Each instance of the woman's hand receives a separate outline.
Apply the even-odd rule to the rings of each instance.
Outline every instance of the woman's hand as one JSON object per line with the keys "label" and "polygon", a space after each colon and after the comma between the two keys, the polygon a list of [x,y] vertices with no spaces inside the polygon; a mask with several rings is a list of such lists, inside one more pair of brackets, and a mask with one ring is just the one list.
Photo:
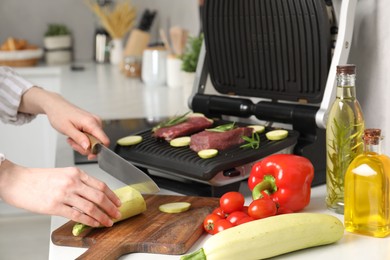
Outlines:
{"label": "woman's hand", "polygon": [[113,222],[111,219],[120,217],[119,209],[120,201],[114,193],[102,182],[88,175],[80,169],[74,167],[50,169],[32,168],[27,168],[16,165],[6,159],[0,167],[0,198],[11,205],[41,214],[56,215],[61,216],[94,227],[101,225],[106,226],[112,226]]}
{"label": "woman's hand", "polygon": [[[36,213],[62,216],[87,225],[95,227],[101,225],[110,227],[113,223],[112,218],[120,218],[120,213],[118,209],[120,205],[120,199],[108,188],[106,184],[88,175],[80,169],[74,167],[45,169],[41,168],[25,168],[6,160],[0,166],[0,198],[10,204]],[[68,136],[68,143],[78,152],[91,158],[95,157],[90,150],[90,142],[85,133],[91,134],[108,147],[109,140],[102,128],[102,122],[98,117],[75,106],[56,93],[48,91],[38,87],[31,87],[22,96],[18,111],[31,114],[46,114],[52,126],[59,132]]]}
{"label": "woman's hand", "polygon": [[67,136],[68,136],[68,142],[74,150],[78,151],[80,154],[87,155],[90,160],[95,157],[90,150],[90,142],[88,138],[84,133],[85,132],[92,135],[102,142],[104,146],[109,146],[109,139],[102,129],[102,122],[99,117],[77,107],[66,100],[60,95],[37,87],[33,87],[26,92],[22,97],[22,101],[19,107],[19,111],[34,114],[46,114],[52,126],[59,132]]}
{"label": "woman's hand", "polygon": [[[67,136],[68,136],[67,143],[75,150],[81,154],[88,156],[88,159],[92,159],[96,156],[91,153],[89,138],[84,133],[88,133],[100,140],[105,146],[109,146],[109,139],[104,132],[102,128],[102,122],[100,118],[71,104],[64,100],[60,101],[57,101],[50,111],[46,112],[46,113],[51,124],[57,131]],[[56,105],[60,103],[62,105]]]}

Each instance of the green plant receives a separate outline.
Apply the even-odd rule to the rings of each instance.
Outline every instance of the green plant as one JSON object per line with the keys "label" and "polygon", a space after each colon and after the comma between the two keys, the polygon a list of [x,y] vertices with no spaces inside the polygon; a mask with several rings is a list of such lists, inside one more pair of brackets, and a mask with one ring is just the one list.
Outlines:
{"label": "green plant", "polygon": [[47,36],[52,36],[69,35],[70,33],[70,31],[65,25],[61,24],[50,24],[49,23],[48,28],[44,35]]}
{"label": "green plant", "polygon": [[185,50],[182,56],[181,55],[182,65],[182,70],[186,72],[195,72],[197,66],[199,55],[201,48],[203,40],[203,34],[198,35],[200,36],[189,37]]}

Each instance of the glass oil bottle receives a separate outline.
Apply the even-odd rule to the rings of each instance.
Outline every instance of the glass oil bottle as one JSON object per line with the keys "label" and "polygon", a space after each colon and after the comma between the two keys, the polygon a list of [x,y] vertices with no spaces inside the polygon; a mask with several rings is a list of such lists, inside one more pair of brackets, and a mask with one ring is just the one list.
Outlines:
{"label": "glass oil bottle", "polygon": [[336,98],[330,110],[326,128],[326,149],[327,153],[326,164],[326,185],[327,191],[326,202],[328,209],[332,210],[337,213],[343,214],[344,210],[344,179],[345,173],[349,165],[355,157],[363,151],[363,146],[361,138],[364,128],[364,120],[361,108],[356,96],[355,80],[356,76],[356,69],[355,65],[348,64],[337,66],[337,87]]}
{"label": "glass oil bottle", "polygon": [[381,153],[381,142],[382,138],[380,129],[366,129],[363,136],[364,148],[364,153],[356,157],[349,166],[345,176],[345,210],[344,215],[345,229],[350,232],[362,234],[377,237],[384,237],[390,234],[390,191],[389,187],[390,175],[390,158]]}

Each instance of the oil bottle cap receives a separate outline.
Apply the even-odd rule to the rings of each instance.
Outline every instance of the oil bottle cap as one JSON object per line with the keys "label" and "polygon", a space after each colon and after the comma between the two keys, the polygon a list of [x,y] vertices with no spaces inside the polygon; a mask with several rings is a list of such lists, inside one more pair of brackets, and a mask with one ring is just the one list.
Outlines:
{"label": "oil bottle cap", "polygon": [[347,74],[349,75],[356,74],[356,66],[353,64],[346,64],[344,65],[338,65],[337,68],[337,74]]}
{"label": "oil bottle cap", "polygon": [[381,129],[369,128],[371,129],[366,129],[364,130],[363,141],[367,144],[375,144],[373,145],[379,144],[379,142],[381,139]]}

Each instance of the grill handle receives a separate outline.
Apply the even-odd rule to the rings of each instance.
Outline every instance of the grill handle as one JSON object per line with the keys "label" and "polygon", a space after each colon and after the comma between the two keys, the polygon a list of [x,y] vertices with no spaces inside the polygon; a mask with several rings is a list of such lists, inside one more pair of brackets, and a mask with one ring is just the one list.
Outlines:
{"label": "grill handle", "polygon": [[298,130],[302,134],[308,133],[309,134],[315,133],[317,126],[315,120],[315,116],[318,110],[317,106],[302,105],[290,103],[285,103],[266,101],[261,101],[255,104],[250,99],[201,94],[197,94],[193,97],[192,106],[194,112],[202,113],[209,117],[220,117],[223,115],[237,116],[243,118],[247,118],[251,116],[255,116],[260,120],[272,122],[291,124],[294,130]]}
{"label": "grill handle", "polygon": [[210,95],[197,94],[193,97],[192,104],[192,108],[194,112],[202,113],[209,117],[221,117],[221,115],[227,115],[236,116],[244,118],[247,118],[253,115],[254,104],[251,100],[240,98],[233,98],[220,96]]}

